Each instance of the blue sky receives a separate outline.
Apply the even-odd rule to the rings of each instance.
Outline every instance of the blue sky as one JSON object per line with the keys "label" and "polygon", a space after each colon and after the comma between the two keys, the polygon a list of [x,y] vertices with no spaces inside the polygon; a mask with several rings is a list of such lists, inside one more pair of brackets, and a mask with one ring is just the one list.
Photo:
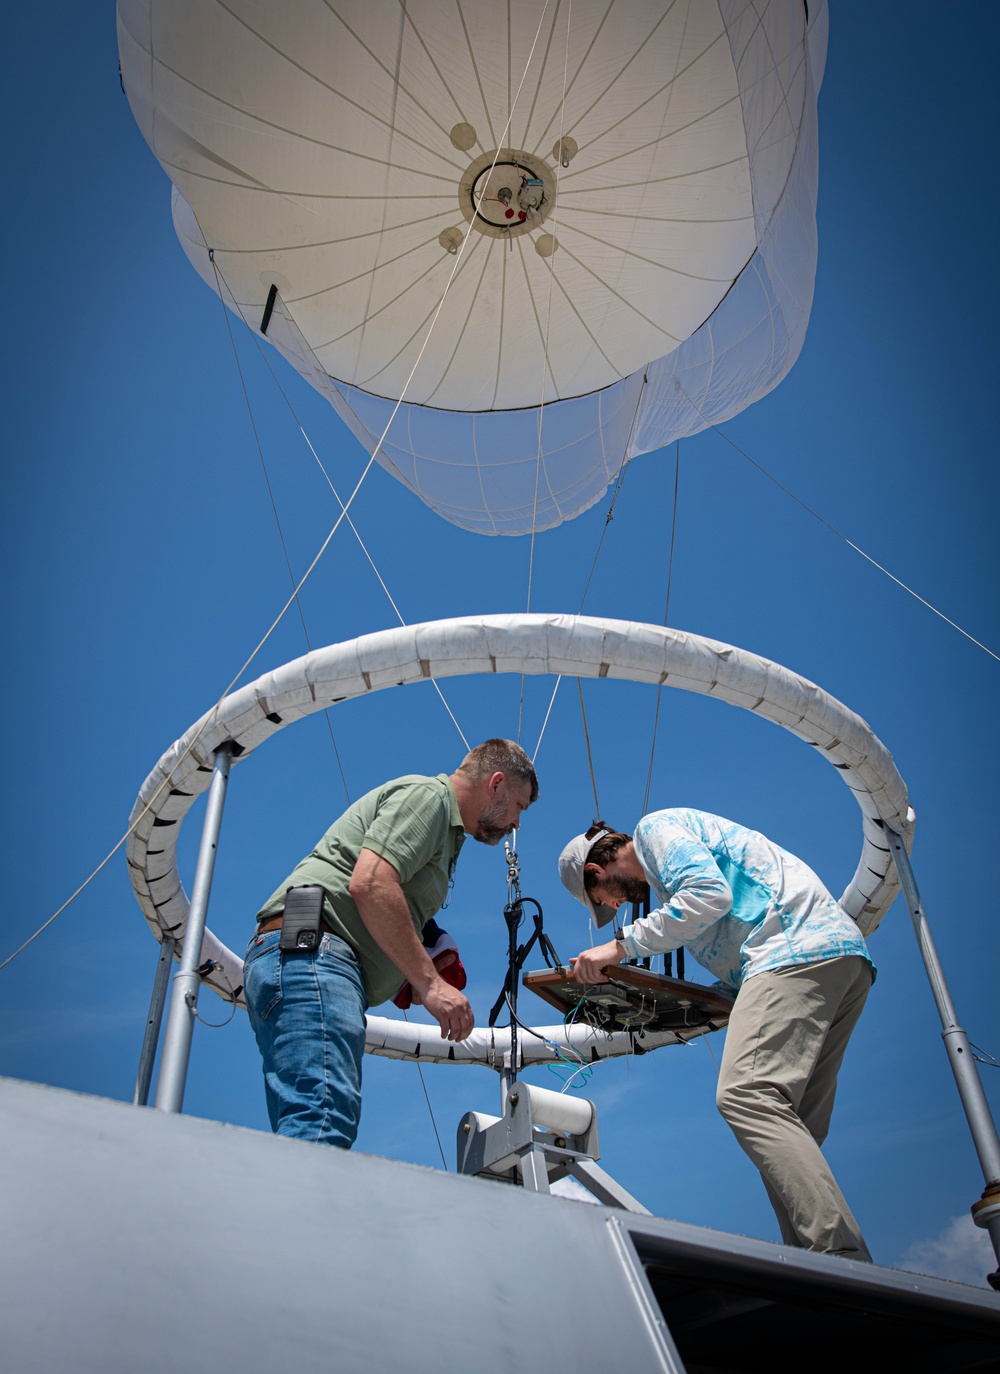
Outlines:
{"label": "blue sky", "polygon": [[[14,54],[3,89],[9,203],[3,223],[5,320],[4,712],[7,723],[3,959],[64,901],[121,837],[138,787],[163,751],[218,697],[287,597],[287,574],[219,303],[190,269],[171,231],[168,183],[136,129],[118,82],[113,6],[62,2],[7,18]],[[995,5],[841,2],[832,6],[830,50],[820,105],[820,259],[812,321],[800,361],[775,393],[724,427],[734,440],[826,520],[999,653],[997,593],[995,56],[1000,26]],[[997,663],[885,578],[711,433],[683,442],[670,623],[768,656],[818,683],[867,719],[894,754],[919,818],[913,861],[963,1023],[975,1043],[1000,1054],[995,883]],[[983,1187],[902,902],[871,941],[880,977],[845,1064],[828,1154],[879,1261],[899,1265],[942,1237],[954,1275],[967,1254],[950,1231]],[[118,854],[51,929],[0,974],[0,1073],[130,1099],[156,954]],[[585,1090],[598,1102],[604,1166],[658,1214],[776,1240],[763,1189],[713,1108],[719,1038],[596,1070]],[[838,893],[858,862],[861,817],[835,772],[784,732],[717,702],[665,694],[652,801],[696,805],[756,826],[807,860]],[[209,924],[232,948],[243,948],[257,907],[345,803],[324,720],[316,717],[280,735],[233,773]],[[351,511],[407,621],[526,608],[528,541],[484,539],[447,526],[376,467]],[[521,833],[523,881],[564,958],[584,943],[579,915],[555,879],[554,855],[593,811],[575,684],[563,684],[538,759],[543,795]],[[663,609],[673,477],[673,452],[644,456],[631,466],[586,604],[588,613],[659,622]],[[462,745],[431,689],[419,687],[339,707],[332,720],[352,797],[397,772],[451,770]],[[324,484],[246,336],[238,340],[292,564],[302,572],[336,517]],[[640,814],[654,702],[642,688],[601,682],[586,691],[603,816],[627,829]],[[504,866],[498,852],[466,847],[447,923],[460,942],[480,1023],[504,976]],[[185,1110],[263,1130],[266,1125],[256,1049],[242,1012],[226,1029],[197,1028]],[[389,605],[348,532],[340,532],[304,593],[311,642],[328,644],[395,623]],[[420,1084],[411,1067],[368,1059],[360,1149],[441,1167]],[[605,503],[538,541],[532,610],[576,611],[604,522]],[[339,486],[352,487],[364,456],[330,409],[281,364],[296,410]],[[495,1110],[498,1087],[486,1069],[424,1070],[450,1168],[454,1128],[466,1109]],[[517,680],[445,685],[468,737],[517,731]],[[264,650],[255,673],[303,653],[302,625],[289,615]],[[525,741],[536,740],[552,686],[534,680],[526,692]],[[183,842],[188,887],[198,829],[193,816]],[[206,995],[203,1016],[221,1022],[227,1008]],[[996,1109],[1000,1074],[985,1068],[986,1088]]]}

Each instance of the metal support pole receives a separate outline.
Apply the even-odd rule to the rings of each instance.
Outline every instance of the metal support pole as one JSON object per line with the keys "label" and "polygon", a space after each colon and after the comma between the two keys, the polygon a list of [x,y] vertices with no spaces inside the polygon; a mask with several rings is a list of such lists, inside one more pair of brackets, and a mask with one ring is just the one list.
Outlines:
{"label": "metal support pole", "polygon": [[149,1093],[169,979],[169,973],[177,942],[173,936],[165,936],[161,942],[159,955],[138,1069],[133,1099],[133,1105],[147,1105]]}
{"label": "metal support pole", "polygon": [[198,969],[207,918],[207,912],[233,747],[228,743],[215,752],[213,774],[209,789],[190,907],[184,935],[180,965],[174,977],[154,1106],[167,1112],[179,1112],[182,1105],[200,982]]}
{"label": "metal support pole", "polygon": [[[986,1183],[982,1199],[972,1207],[974,1221],[988,1231],[1000,1267],[1000,1142],[967,1035],[960,1025],[920,897],[912,867],[901,836],[885,823],[884,828],[910,914],[919,947],[943,1028],[942,1035]],[[999,1266],[998,1271],[988,1277],[994,1289],[1000,1286]]]}
{"label": "metal support pole", "polygon": [[537,1145],[533,1145],[519,1158],[518,1165],[523,1188],[527,1190],[546,1194],[550,1192],[545,1154],[543,1149]]}

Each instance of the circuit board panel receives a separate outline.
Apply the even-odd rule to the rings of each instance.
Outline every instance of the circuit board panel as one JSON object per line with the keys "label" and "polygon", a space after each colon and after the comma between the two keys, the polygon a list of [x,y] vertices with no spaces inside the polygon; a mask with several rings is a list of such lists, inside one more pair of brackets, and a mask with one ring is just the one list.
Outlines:
{"label": "circuit board panel", "polygon": [[605,1031],[672,1031],[682,1036],[685,1030],[721,1029],[728,1022],[734,1000],[716,989],[655,973],[645,968],[622,964],[606,970],[606,980],[596,984],[582,984],[572,979],[567,968],[547,969],[523,974],[522,984],[578,1023],[586,1024]]}

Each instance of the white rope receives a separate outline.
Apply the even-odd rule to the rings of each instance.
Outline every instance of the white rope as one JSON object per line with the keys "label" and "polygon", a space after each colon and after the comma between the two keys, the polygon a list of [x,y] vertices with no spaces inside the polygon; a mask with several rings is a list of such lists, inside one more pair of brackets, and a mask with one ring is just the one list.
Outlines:
{"label": "white rope", "polygon": [[775,485],[812,516],[874,567],[979,648],[999,662],[1000,655],[977,639],[863,550],[776,478],[717,426],[706,420],[695,403],[690,401],[705,423]]}
{"label": "white rope", "polygon": [[562,680],[563,675],[559,674],[557,678],[535,747],[531,757],[532,764],[535,763],[554,703],[557,691]]}
{"label": "white rope", "polygon": [[[4,968],[50,925],[87,887],[127,841],[152,804],[170,782],[175,770],[187,757],[197,741],[214,720],[219,707],[270,638],[298,597],[349,511],[382,447],[424,354],[462,259],[472,226],[470,221],[442,296],[399,398],[365,467],[346,503],[341,503],[341,512],[311,562],[268,629],[212,707],[203,724],[152,799],[101,862],[65,902],[16,950],[0,964],[0,969]],[[548,4],[547,0],[528,60],[529,67]],[[450,710],[445,704],[464,741],[465,737]],[[214,264],[214,250],[209,250],[210,261]],[[510,129],[509,117],[504,134]],[[387,462],[392,463],[387,454],[383,454]]]}
{"label": "white rope", "polygon": [[[228,286],[213,258],[212,264],[222,311],[255,443],[290,582],[295,586],[295,578],[256,422],[244,373],[229,316],[222,293],[222,284]],[[348,805],[351,798],[342,762],[336,742],[329,710],[324,710],[324,716]],[[307,650],[311,652],[312,644],[301,599],[297,599],[297,606]],[[237,306],[241,319],[246,320]]]}
{"label": "white rope", "polygon": [[[462,260],[473,226],[473,221],[469,221],[443,294],[431,320],[420,349],[389,419],[361,476],[346,504],[338,501],[343,507],[340,515],[287,602],[223,695],[227,695],[263,647],[294,602],[331,541],[342,520],[348,517],[348,512],[382,446],[400,408],[432,335]],[[503,132],[503,137],[498,145],[490,171],[495,167],[501,147],[509,131],[514,111],[531,63],[549,1],[546,0],[517,93]],[[467,741],[447,703],[443,702],[467,748]],[[483,181],[479,199],[481,204],[489,179],[488,175]],[[392,465],[388,454],[383,454],[384,459]],[[210,249],[210,260],[214,263],[214,252]],[[438,694],[444,699],[438,687]],[[398,610],[392,602],[398,616]]]}
{"label": "white rope", "polygon": [[[407,624],[368,548],[345,507],[342,499],[271,364],[266,352],[262,347],[256,331],[251,327],[231,288],[220,270],[216,267],[216,273],[226,289],[235,309],[246,326],[262,360],[265,364],[301,435],[347,521],[349,526],[401,625]],[[468,752],[471,747],[438,683],[434,681],[433,686]]]}
{"label": "white rope", "polygon": [[[545,326],[542,343],[541,375],[537,433],[536,468],[529,551],[526,604],[526,613],[530,613],[531,607],[538,499],[543,455],[543,426],[545,406],[546,379],[549,366],[549,344],[552,300],[555,277],[554,266],[550,262]],[[564,136],[566,91],[567,87],[569,44],[572,14],[572,0],[568,2],[564,54],[564,67],[560,111],[560,145]],[[558,220],[560,168],[562,164],[561,157],[556,160],[554,193],[555,201],[552,219],[551,234],[555,240]],[[519,700],[517,738],[519,744],[522,734],[525,691],[525,678],[522,673]],[[555,697],[554,691],[545,717],[546,723]],[[535,752],[542,742],[540,733]]]}
{"label": "white rope", "polygon": [[[679,491],[679,438],[675,442],[675,464],[673,504],[668,562],[667,581],[663,619],[663,625],[667,628],[669,621],[669,608],[671,592]],[[658,684],[647,775],[644,795],[640,814],[646,814],[651,788],[663,688],[663,684]]]}
{"label": "white rope", "polygon": [[[179,757],[176,763],[139,814],[105,857],[82,883],[42,925],[10,955],[0,963],[0,970],[7,966],[56,920],[89,885],[127,842],[139,824],[155,804],[172,781],[176,771],[189,755],[200,737],[211,722],[211,715]],[[213,716],[224,698],[220,698],[212,710]]]}
{"label": "white rope", "polygon": [[[537,436],[536,470],[530,543],[526,613],[530,614],[538,499],[543,456],[542,443],[546,382],[548,368],[551,309],[555,277],[554,263],[550,263],[547,303],[541,369],[540,395]],[[560,145],[562,141],[565,122],[565,105],[568,74],[568,61],[572,11],[572,0],[568,2],[564,54],[564,68],[560,110]],[[558,225],[560,169],[562,165],[561,158],[556,159],[554,196],[555,200],[551,222],[551,235],[555,239]]]}

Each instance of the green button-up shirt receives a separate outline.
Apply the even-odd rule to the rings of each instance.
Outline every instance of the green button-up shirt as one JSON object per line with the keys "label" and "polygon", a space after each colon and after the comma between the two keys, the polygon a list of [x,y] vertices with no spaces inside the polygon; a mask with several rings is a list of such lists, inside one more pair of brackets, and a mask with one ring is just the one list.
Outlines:
{"label": "green button-up shirt", "polygon": [[370,850],[392,864],[400,876],[402,890],[418,936],[427,921],[439,911],[445,899],[457,857],[464,841],[464,830],[453,786],[447,774],[432,777],[409,775],[385,783],[353,803],[279,887],[258,914],[258,921],[282,912],[286,894],[292,886],[319,885],[325,890],[324,920],[331,929],[354,949],[364,974],[368,1003],[373,1006],[395,995],[405,978],[371,936],[347,888],[362,848]]}

